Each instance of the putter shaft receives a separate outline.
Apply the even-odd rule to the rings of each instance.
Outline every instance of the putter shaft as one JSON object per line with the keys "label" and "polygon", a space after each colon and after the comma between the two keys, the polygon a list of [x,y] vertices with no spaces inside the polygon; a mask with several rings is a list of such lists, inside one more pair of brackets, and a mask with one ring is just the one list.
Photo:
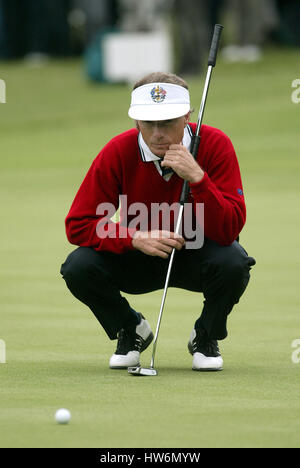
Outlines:
{"label": "putter shaft", "polygon": [[202,96],[199,112],[198,117],[196,130],[195,135],[199,135],[202,123],[204,111],[207,97],[210,81],[213,67],[212,66],[208,66],[208,68]]}
{"label": "putter shaft", "polygon": [[[161,305],[155,334],[153,344],[153,348],[150,367],[152,370],[154,367],[154,360],[155,356],[157,339],[159,331],[162,315],[168,288],[169,280],[171,272],[174,256],[175,252],[175,248],[173,248],[170,257],[167,274],[164,289]],[[175,232],[178,235],[181,225],[182,218],[184,205],[180,205],[180,206]]]}
{"label": "putter shaft", "polygon": [[[208,68],[201,101],[198,117],[195,135],[198,140],[197,145],[194,144],[192,153],[196,160],[200,137],[200,132],[210,82],[212,71],[216,63],[217,54],[219,45],[220,38],[223,27],[222,25],[216,24],[214,30],[210,51],[208,61]],[[153,344],[153,348],[150,369],[154,371],[154,363],[157,341],[159,331],[169,282],[170,275],[172,267],[175,252],[175,248],[173,248],[171,253],[164,289],[157,325]],[[189,191],[188,182],[185,180],[183,187],[180,202],[180,209],[177,221],[175,233],[178,234],[181,226],[184,204],[187,199]],[[155,376],[156,374],[150,374]]]}
{"label": "putter shaft", "polygon": [[[167,274],[164,289],[158,320],[154,339],[153,344],[153,350],[151,360],[150,368],[153,369],[156,349],[157,339],[160,327],[162,315],[163,311],[168,288],[169,280],[171,272],[173,261],[175,253],[175,248],[173,248],[171,254],[169,262]],[[208,67],[202,98],[198,116],[196,131],[196,135],[199,135],[200,130],[201,126],[207,97],[213,66],[208,66]],[[183,215],[184,203],[180,204],[180,209],[177,221],[175,233],[178,234],[180,229]]]}

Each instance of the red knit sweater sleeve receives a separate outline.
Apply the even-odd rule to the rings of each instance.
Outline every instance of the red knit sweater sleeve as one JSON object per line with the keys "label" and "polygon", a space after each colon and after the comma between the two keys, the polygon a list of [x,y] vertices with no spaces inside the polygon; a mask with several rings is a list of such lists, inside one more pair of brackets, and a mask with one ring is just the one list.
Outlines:
{"label": "red knit sweater sleeve", "polygon": [[[195,202],[204,203],[204,235],[222,245],[229,245],[237,238],[245,223],[246,219],[246,208],[244,199],[242,183],[239,166],[234,148],[229,138],[222,131],[208,127],[205,128],[210,131],[204,131],[200,145],[200,152],[198,160],[200,165],[205,172],[203,179],[198,183],[190,184],[191,193]],[[209,151],[205,152],[208,147]]]}
{"label": "red knit sweater sleeve", "polygon": [[82,183],[77,193],[65,220],[66,232],[69,242],[76,245],[93,247],[96,250],[105,250],[117,253],[122,253],[133,248],[132,243],[132,237],[135,231],[134,229],[130,229],[115,222],[112,219],[119,206],[120,182],[121,167],[117,152],[116,146],[111,142],[106,145],[93,162]]}

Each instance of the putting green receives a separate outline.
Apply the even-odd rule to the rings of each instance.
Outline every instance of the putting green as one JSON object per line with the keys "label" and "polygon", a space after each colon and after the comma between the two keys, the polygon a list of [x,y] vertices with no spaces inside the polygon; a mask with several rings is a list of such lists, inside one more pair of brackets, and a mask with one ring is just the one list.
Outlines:
{"label": "putting green", "polygon": [[[248,221],[241,235],[241,243],[257,261],[248,290],[229,317],[229,337],[219,345],[224,359],[224,371],[217,373],[199,373],[191,371],[191,358],[186,348],[192,326],[202,307],[202,296],[172,288],[168,292],[156,356],[157,377],[139,378],[128,375],[126,371],[108,370],[108,361],[116,342],[110,342],[89,310],[71,296],[59,274],[60,265],[73,248],[65,238],[64,219],[77,189],[93,159],[106,141],[133,125],[127,116],[130,89],[124,85],[95,86],[86,83],[79,61],[52,62],[39,69],[29,68],[19,63],[1,64],[0,76],[7,84],[7,104],[0,104],[1,155],[0,160],[1,237],[0,294],[1,320],[0,337],[6,344],[6,364],[0,363],[0,447],[299,447],[300,363],[292,362],[292,341],[300,338],[299,315],[299,168],[299,128],[300,106],[291,102],[292,80],[300,77],[298,50],[266,51],[265,61],[253,64],[226,64],[220,60],[214,72],[205,115],[205,123],[221,128],[231,137],[239,156],[248,210]],[[142,312],[155,329],[162,291],[135,297],[127,295],[133,307]],[[203,76],[189,80],[193,106],[198,110],[204,81]],[[67,407],[73,415],[69,425],[59,427],[54,420],[54,412],[61,407]],[[151,347],[142,356],[142,365],[150,365]]]}

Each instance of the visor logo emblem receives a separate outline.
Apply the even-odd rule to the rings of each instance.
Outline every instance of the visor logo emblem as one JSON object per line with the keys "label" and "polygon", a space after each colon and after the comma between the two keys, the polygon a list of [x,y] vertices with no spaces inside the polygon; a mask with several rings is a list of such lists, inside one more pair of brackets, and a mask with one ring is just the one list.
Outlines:
{"label": "visor logo emblem", "polygon": [[160,103],[164,101],[166,97],[167,92],[161,87],[159,87],[158,85],[152,89],[150,93],[151,95],[152,100],[156,103]]}

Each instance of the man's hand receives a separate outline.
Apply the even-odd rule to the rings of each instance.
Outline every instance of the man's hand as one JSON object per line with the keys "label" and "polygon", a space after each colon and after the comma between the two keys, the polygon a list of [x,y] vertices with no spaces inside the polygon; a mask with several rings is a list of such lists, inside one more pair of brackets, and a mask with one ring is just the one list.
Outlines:
{"label": "man's hand", "polygon": [[180,235],[173,232],[166,231],[162,230],[154,230],[149,232],[141,231],[137,231],[133,237],[132,244],[135,249],[139,250],[144,253],[151,256],[158,256],[162,258],[167,259],[173,248],[179,250],[184,246],[185,241]]}
{"label": "man's hand", "polygon": [[198,182],[204,177],[204,173],[192,155],[187,148],[182,145],[176,144],[172,144],[166,152],[163,160],[160,166],[166,167],[170,167],[182,178],[192,183]]}

